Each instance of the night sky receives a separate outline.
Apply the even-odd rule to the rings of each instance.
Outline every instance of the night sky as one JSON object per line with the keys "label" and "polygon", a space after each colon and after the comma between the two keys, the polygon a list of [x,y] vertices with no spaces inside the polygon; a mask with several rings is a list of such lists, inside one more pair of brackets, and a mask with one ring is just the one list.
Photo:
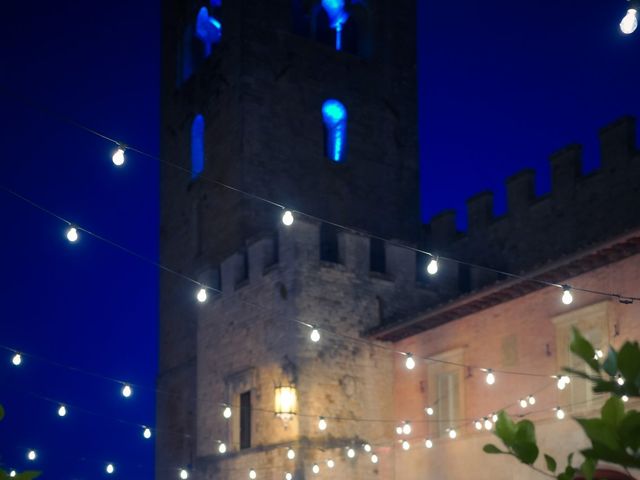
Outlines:
{"label": "night sky", "polygon": [[[0,213],[3,217],[0,344],[30,353],[18,369],[10,364],[11,353],[0,349],[0,402],[7,408],[7,417],[0,425],[0,462],[7,468],[25,469],[27,448],[37,448],[39,457],[35,467],[46,472],[43,478],[76,480],[102,478],[107,462],[114,462],[119,478],[153,479],[153,440],[145,440],[138,425],[154,424],[154,386],[157,363],[157,270],[85,234],[74,246],[65,241],[65,224],[0,191]],[[597,129],[622,115],[638,113],[640,31],[625,38],[617,28],[627,3],[623,0],[519,2],[463,0],[420,2],[419,45],[422,209],[425,220],[444,208],[463,209],[465,198],[487,188],[497,191],[497,213],[504,211],[504,178],[527,166],[538,170],[538,193],[549,190],[548,154],[574,141],[585,144],[585,169],[598,168]],[[4,2],[0,35],[0,86],[15,93],[2,96],[2,183],[64,217],[152,259],[158,259],[158,165],[154,161],[130,154],[125,168],[116,169],[111,162],[112,144],[24,105],[16,98],[22,96],[156,155],[158,151],[159,97],[159,2],[140,0],[133,2]],[[118,384],[84,372],[91,372],[134,383],[134,396],[124,400]],[[56,417],[57,404],[46,399],[58,400],[70,405],[66,419]],[[82,369],[77,371],[55,365],[47,360]]]}

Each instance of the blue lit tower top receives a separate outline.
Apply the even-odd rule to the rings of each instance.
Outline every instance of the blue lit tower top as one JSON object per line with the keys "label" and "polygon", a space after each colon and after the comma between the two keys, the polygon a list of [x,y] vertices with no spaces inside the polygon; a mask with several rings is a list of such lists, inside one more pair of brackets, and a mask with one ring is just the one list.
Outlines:
{"label": "blue lit tower top", "polygon": [[329,19],[331,28],[336,29],[336,50],[341,50],[341,33],[343,24],[347,21],[349,16],[345,9],[345,5],[344,0],[322,0],[322,6],[326,12]]}
{"label": "blue lit tower top", "polygon": [[222,27],[220,22],[209,14],[207,7],[202,7],[199,11],[197,17],[195,35],[202,41],[205,50],[204,54],[207,58],[210,54],[212,45],[219,42],[222,34]]}
{"label": "blue lit tower top", "polygon": [[329,99],[324,102],[322,108],[322,112],[325,129],[325,143],[326,155],[335,162],[340,162],[344,160],[344,156],[346,144],[347,111],[343,104],[337,100],[333,99]]}

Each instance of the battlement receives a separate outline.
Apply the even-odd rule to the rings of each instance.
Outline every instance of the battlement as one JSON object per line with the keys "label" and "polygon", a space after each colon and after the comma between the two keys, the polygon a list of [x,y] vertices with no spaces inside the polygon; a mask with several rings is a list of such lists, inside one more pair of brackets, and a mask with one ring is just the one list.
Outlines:
{"label": "battlement", "polygon": [[[467,199],[468,231],[463,233],[456,229],[456,213],[452,210],[446,210],[434,216],[426,231],[427,248],[444,255],[471,262],[519,272],[538,266],[585,246],[608,238],[640,225],[640,212],[637,207],[640,200],[640,153],[636,145],[636,121],[634,117],[626,116],[601,129],[600,134],[601,168],[587,175],[582,174],[582,145],[570,145],[550,155],[551,173],[551,190],[547,195],[535,196],[535,172],[528,168],[506,178],[507,214],[495,217],[493,206],[493,192],[484,191]],[[470,290],[497,279],[494,275],[472,271]]]}

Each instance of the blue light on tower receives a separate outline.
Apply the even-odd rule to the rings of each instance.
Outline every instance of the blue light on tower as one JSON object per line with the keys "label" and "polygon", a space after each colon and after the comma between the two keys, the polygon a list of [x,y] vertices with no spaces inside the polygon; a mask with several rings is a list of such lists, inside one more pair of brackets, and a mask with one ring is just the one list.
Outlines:
{"label": "blue light on tower", "polygon": [[325,144],[326,154],[333,162],[343,162],[346,143],[347,111],[343,104],[337,100],[333,99],[328,99],[323,103],[322,110],[323,119],[325,127]]}
{"label": "blue light on tower", "polygon": [[196,178],[200,175],[204,168],[205,147],[204,144],[204,133],[205,125],[203,115],[197,114],[193,121],[191,129],[191,169],[192,179]]}
{"label": "blue light on tower", "polygon": [[322,0],[322,6],[328,15],[331,28],[336,29],[336,50],[341,50],[341,34],[343,25],[347,20],[349,16],[345,9],[345,4],[344,0]]}
{"label": "blue light on tower", "polygon": [[212,45],[219,42],[221,38],[221,33],[222,27],[220,22],[215,18],[210,16],[207,7],[202,7],[199,11],[196,23],[196,35],[203,43],[205,51],[204,53],[207,58],[210,54]]}

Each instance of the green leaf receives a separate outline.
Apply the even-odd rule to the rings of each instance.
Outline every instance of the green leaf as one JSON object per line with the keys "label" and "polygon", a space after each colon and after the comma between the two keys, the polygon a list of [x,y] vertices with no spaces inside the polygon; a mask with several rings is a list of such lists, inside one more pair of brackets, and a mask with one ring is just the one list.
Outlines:
{"label": "green leaf", "polygon": [[498,414],[498,420],[495,425],[496,427],[495,432],[497,436],[501,439],[506,446],[511,448],[515,440],[516,432],[517,431],[515,423],[510,419],[504,411],[500,411]]}
{"label": "green leaf", "polygon": [[516,424],[516,435],[515,437],[517,442],[530,443],[536,443],[535,430],[534,424],[528,420],[522,420]]}
{"label": "green leaf", "polygon": [[601,410],[601,415],[602,419],[605,423],[611,427],[616,428],[620,422],[625,416],[624,405],[621,399],[617,397],[611,397],[605,403]]}
{"label": "green leaf", "polygon": [[604,362],[602,366],[604,371],[609,375],[614,378],[618,370],[617,359],[617,352],[610,345],[607,357]]}
{"label": "green leaf", "polygon": [[509,453],[501,450],[496,446],[492,444],[485,444],[483,448],[483,452],[490,454],[507,454]]}
{"label": "green leaf", "polygon": [[582,464],[580,469],[586,480],[593,480],[593,476],[596,469],[597,461],[588,457]]}
{"label": "green leaf", "polygon": [[524,442],[520,443],[515,443],[512,448],[517,458],[522,462],[526,464],[531,465],[535,462],[539,454],[539,450],[536,444],[532,442]]}
{"label": "green leaf", "polygon": [[637,454],[640,447],[640,412],[631,409],[624,417],[618,426],[618,433],[623,444],[623,446],[630,448]]}
{"label": "green leaf", "polygon": [[572,330],[572,340],[570,346],[570,350],[588,364],[594,371],[600,371],[600,366],[598,362],[595,358],[595,350],[591,343],[583,337],[577,328],[573,327]]}
{"label": "green leaf", "polygon": [[557,463],[555,459],[552,457],[546,454],[544,454],[544,456],[546,464],[547,469],[551,472],[555,472],[557,467]]}
{"label": "green leaf", "polygon": [[581,426],[595,449],[601,446],[611,450],[616,450],[620,449],[620,443],[618,440],[615,429],[603,420],[598,418],[592,419],[575,419]]}
{"label": "green leaf", "polygon": [[630,382],[640,387],[640,349],[637,342],[626,342],[619,351],[618,356],[618,367],[624,378],[628,382]]}

